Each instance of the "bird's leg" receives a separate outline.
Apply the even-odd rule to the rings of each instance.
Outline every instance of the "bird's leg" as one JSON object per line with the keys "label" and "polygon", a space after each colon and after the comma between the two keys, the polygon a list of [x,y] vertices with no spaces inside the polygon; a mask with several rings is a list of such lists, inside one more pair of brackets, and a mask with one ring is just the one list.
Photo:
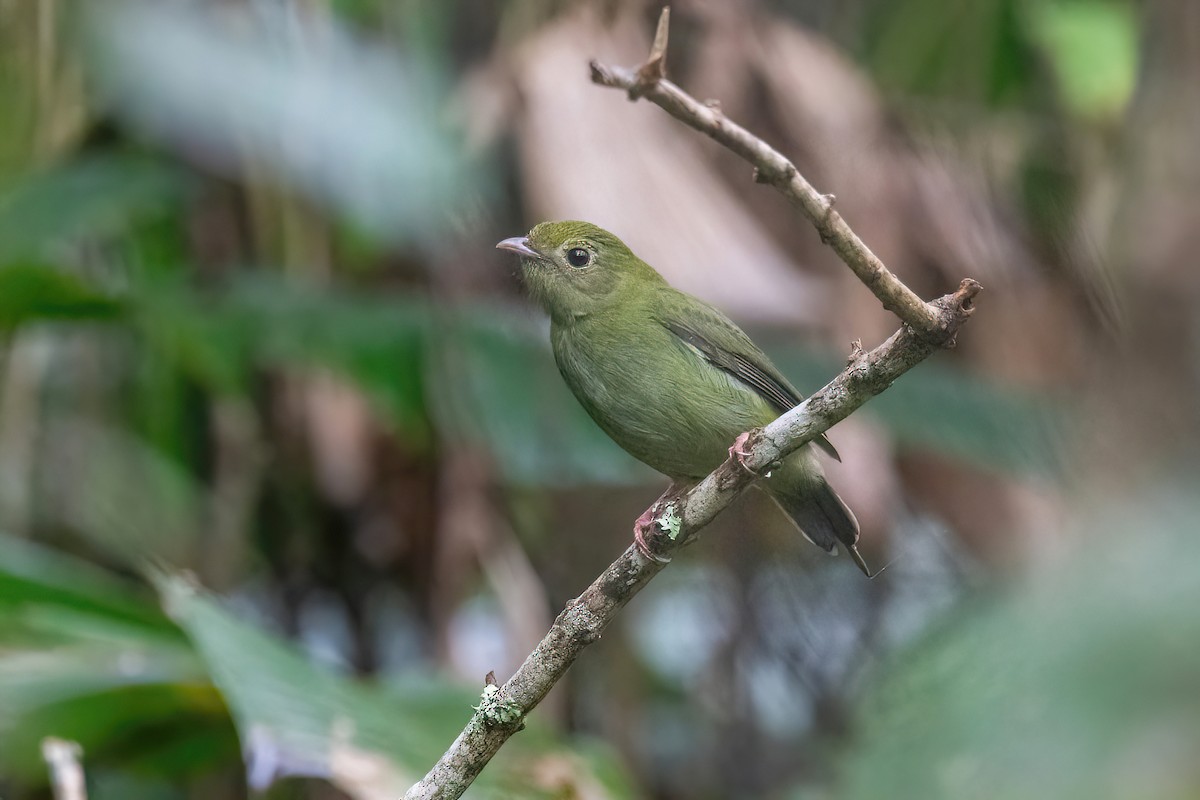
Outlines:
{"label": "bird's leg", "polygon": [[751,436],[751,432],[747,431],[738,435],[733,444],[728,450],[729,457],[733,459],[750,475],[755,478],[761,477],[756,471],[752,469],[746,464],[745,459],[750,455],[749,444],[749,440]]}
{"label": "bird's leg", "polygon": [[634,525],[634,540],[638,550],[643,556],[649,560],[661,563],[669,563],[671,559],[653,552],[650,539],[655,533],[656,516],[665,503],[681,494],[687,488],[685,484],[672,482],[660,497],[638,517]]}

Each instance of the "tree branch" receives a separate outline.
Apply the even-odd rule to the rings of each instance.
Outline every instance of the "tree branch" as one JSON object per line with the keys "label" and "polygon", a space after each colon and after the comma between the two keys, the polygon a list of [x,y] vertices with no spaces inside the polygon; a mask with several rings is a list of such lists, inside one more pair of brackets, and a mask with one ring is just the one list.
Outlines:
{"label": "tree branch", "polygon": [[752,432],[743,466],[731,457],[685,494],[656,502],[650,548],[664,560],[648,560],[632,545],[578,597],[568,602],[546,635],[503,687],[489,675],[479,706],[462,732],[429,773],[406,793],[405,800],[447,800],[460,797],[509,737],[523,727],[524,717],[545,697],[587,645],[597,640],[622,607],[665,567],[673,554],[688,543],[744,490],[786,456],[842,420],[940,347],[952,347],[957,330],[971,316],[980,284],[965,278],[956,292],[929,303],[922,301],[879,261],[832,208],[833,199],[819,194],[780,153],[709,106],[699,103],[663,77],[669,13],[664,9],[649,59],[635,71],[591,63],[593,81],[627,90],[632,100],[642,96],[737,153],[755,166],[756,179],[771,183],[796,204],[859,277],[906,325],[873,351],[863,352],[857,343],[845,369],[834,380],[768,426]]}
{"label": "tree branch", "polygon": [[914,330],[939,345],[946,343],[954,333],[941,327],[941,319],[925,302],[894,275],[854,232],[834,208],[836,197],[819,193],[799,172],[793,163],[774,148],[726,116],[715,102],[700,103],[665,77],[666,28],[669,20],[669,8],[664,8],[650,59],[637,70],[605,65],[593,59],[590,63],[592,81],[600,85],[625,90],[631,101],[644,98],[656,104],[672,116],[716,141],[754,166],[754,181],[773,185],[815,226],[821,237],[876,296],[887,310],[892,311]]}

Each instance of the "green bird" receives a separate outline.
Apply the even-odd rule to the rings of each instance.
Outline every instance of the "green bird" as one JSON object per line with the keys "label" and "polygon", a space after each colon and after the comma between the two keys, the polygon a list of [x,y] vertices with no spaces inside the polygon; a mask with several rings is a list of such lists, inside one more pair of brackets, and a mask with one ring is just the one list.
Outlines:
{"label": "green bird", "polygon": [[[673,480],[664,499],[699,481],[731,455],[741,458],[746,432],[769,423],[804,399],[741,328],[712,305],[671,287],[659,273],[635,255],[618,237],[595,225],[581,221],[541,222],[525,237],[507,238],[496,246],[521,256],[522,275],[531,295],[550,315],[553,354],[562,377],[593,420],[625,451]],[[854,515],[827,482],[813,445],[837,460],[841,459],[824,435],[789,456],[759,483],[810,541],[833,555],[839,542],[868,577],[873,576],[856,548],[860,528]],[[635,523],[635,541],[645,557],[656,558],[647,543],[652,517],[650,509]]]}

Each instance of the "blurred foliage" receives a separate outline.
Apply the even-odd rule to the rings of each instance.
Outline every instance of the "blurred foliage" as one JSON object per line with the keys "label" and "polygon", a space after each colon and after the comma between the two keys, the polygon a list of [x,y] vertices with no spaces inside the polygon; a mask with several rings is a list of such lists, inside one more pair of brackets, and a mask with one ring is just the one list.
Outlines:
{"label": "blurred foliage", "polygon": [[237,174],[248,157],[379,238],[391,240],[404,233],[434,245],[469,169],[476,192],[487,186],[481,166],[469,164],[455,143],[455,131],[440,126],[437,101],[445,92],[433,69],[411,58],[406,64],[395,52],[315,20],[295,26],[295,12],[263,6],[256,17],[224,20],[218,15],[131,1],[90,8],[86,24],[102,95],[136,126],[158,140],[193,150],[209,168]]}
{"label": "blurred foliage", "polygon": [[[469,691],[436,680],[409,676],[378,687],[357,684],[324,671],[229,613],[182,579],[163,576],[158,580],[168,610],[189,635],[232,711],[247,758],[250,787],[261,790],[282,775],[313,775],[327,778],[354,796],[375,798],[401,795],[435,761],[464,724],[475,696]],[[596,768],[558,747],[546,730],[533,720],[500,765],[477,780],[473,792],[480,797],[509,797],[521,786],[520,797],[540,797],[529,762],[573,759],[578,786],[592,783],[615,770],[598,751],[590,754]],[[608,789],[625,792],[618,778]]]}
{"label": "blurred foliage", "polygon": [[0,701],[6,711],[0,721],[0,758],[5,776],[36,786],[49,780],[38,753],[41,738],[51,732],[80,742],[102,771],[118,765],[137,774],[166,778],[221,769],[237,756],[237,746],[221,697],[209,686],[203,666],[181,634],[134,585],[106,571],[12,536],[1,537],[0,605],[3,609],[3,644],[0,650]]}
{"label": "blurred foliage", "polygon": [[9,264],[0,273],[0,326],[10,329],[20,324],[43,318],[88,319],[104,319],[117,316],[120,307],[117,303],[71,276],[44,265],[32,264]]}
{"label": "blurred foliage", "polygon": [[[84,744],[89,762],[102,774],[128,768],[141,779],[202,774],[223,767],[237,757],[239,739],[251,788],[260,791],[282,776],[324,777],[356,797],[398,796],[438,756],[469,715],[473,693],[432,679],[412,676],[368,687],[327,672],[218,605],[182,577],[160,574],[157,579],[165,608],[182,629],[175,627],[129,584],[88,565],[8,536],[0,538],[0,606],[3,610],[3,649],[0,653],[0,701],[6,710],[0,729],[6,745],[0,757],[6,775],[40,786],[48,779],[37,755],[40,739],[49,730]],[[621,779],[604,754],[593,747],[586,759],[562,750],[536,721],[499,768],[476,784],[479,797],[509,797],[515,786],[529,787],[539,761],[571,760],[576,781],[604,786],[624,797]],[[236,733],[228,726],[226,703],[238,728]],[[122,796],[101,791],[98,798]]]}
{"label": "blurred foliage", "polygon": [[8,184],[0,201],[0,260],[7,263],[21,257],[51,257],[69,252],[68,248],[82,237],[99,237],[126,234],[131,220],[179,209],[187,183],[186,176],[159,159],[123,153],[95,155],[86,152],[62,164],[27,173]]}
{"label": "blurred foliage", "polygon": [[1038,68],[1037,58],[1044,59],[1066,109],[1092,122],[1117,121],[1131,99],[1137,76],[1140,33],[1136,5],[1128,0],[979,0],[968,5],[948,6],[940,0],[904,0],[894,3],[870,4],[863,43],[868,65],[884,87],[915,94],[1006,107],[1046,106],[1045,72]]}
{"label": "blurred foliage", "polygon": [[[222,394],[247,394],[258,369],[311,366],[330,369],[364,389],[381,415],[413,444],[429,443],[431,414],[444,430],[463,430],[489,448],[499,469],[515,483],[548,484],[641,481],[651,474],[623,453],[587,419],[554,372],[543,329],[521,313],[494,307],[439,309],[430,299],[324,290],[258,272],[235,278],[215,291],[185,283],[182,270],[149,263],[139,274],[85,281],[62,268],[11,261],[0,270],[0,284],[10,288],[0,303],[0,319],[10,325],[36,318],[108,319],[132,325],[145,345],[202,388]],[[991,387],[934,365],[871,406],[898,436],[981,461],[985,466],[1045,468],[1055,449],[1038,438],[1055,427],[1047,403],[1025,401],[998,386]],[[0,225],[22,233],[9,239],[9,253],[43,256],[77,237],[99,238],[153,208],[170,208],[180,195],[179,184],[144,159],[101,157],[26,179],[0,208]],[[802,385],[815,387],[837,370],[835,361],[792,348],[774,347],[772,353]],[[437,367],[447,345],[461,350],[461,370],[450,377]],[[58,208],[65,230],[38,230],[48,222],[38,208]]]}
{"label": "blurred foliage", "polygon": [[[93,798],[396,796],[436,758],[467,718],[480,677],[462,666],[524,657],[522,629],[537,629],[626,539],[628,519],[658,480],[592,425],[556,374],[543,321],[518,304],[491,243],[528,225],[533,189],[519,179],[520,127],[479,135],[520,104],[484,79],[505,76],[523,43],[578,9],[570,4],[390,3],[379,0],[213,4],[78,3],[0,3],[0,369],[0,795],[21,800],[48,796],[38,744],[48,734],[81,742]],[[1191,544],[1174,538],[1196,509],[1176,499],[1134,512],[1127,529],[1144,532],[1063,567],[958,603],[976,568],[927,509],[894,512],[903,561],[866,591],[836,567],[816,570],[755,540],[712,536],[713,564],[681,571],[629,609],[631,633],[618,629],[503,753],[471,797],[773,796],[797,779],[827,785],[850,698],[866,691],[836,791],[851,796],[1137,795],[1182,796],[1199,781],[1175,750],[1195,744],[1197,710],[1170,700],[1196,695]],[[1004,131],[1009,111],[1035,121],[1003,146],[1017,165],[1008,201],[1051,246],[1088,195],[1072,164],[1124,120],[1143,76],[1144,18],[1132,1],[1038,0],[871,0],[829,10],[806,2],[757,3],[755,12],[824,20],[906,119]],[[884,429],[888,447],[931,453],[1010,484],[1060,487],[1075,478],[1061,447],[1084,425],[1076,397],[989,375],[987,367],[945,357],[916,370],[863,410]],[[839,369],[838,357],[777,330],[761,339],[786,373],[809,392]],[[876,654],[911,637],[951,608],[932,635],[878,666]],[[704,33],[683,8],[680,64],[713,56],[686,49]],[[771,528],[751,510],[733,509],[731,527]],[[464,453],[484,473],[475,486],[458,473]],[[582,67],[570,91],[592,91]]]}
{"label": "blurred foliage", "polygon": [[[986,469],[1002,470],[1021,475],[1061,476],[1063,440],[1071,435],[1063,403],[1047,393],[1024,392],[929,360],[910,371],[884,393],[870,401],[863,412],[883,423],[898,442],[935,449]],[[769,337],[761,337],[772,359],[802,386],[819,386],[823,376],[835,374],[839,367],[837,360],[799,352],[793,347],[774,345]]]}
{"label": "blurred foliage", "polygon": [[1082,117],[1100,122],[1112,122],[1120,119],[1132,97],[1137,75],[1139,31],[1135,8],[1124,3],[1073,0],[1069,2],[1029,4],[1029,24],[1035,41],[1040,45],[1048,60],[1068,109]]}
{"label": "blurred foliage", "polygon": [[1200,783],[1200,768],[1193,757],[1200,745],[1200,625],[1194,610],[1200,599],[1200,583],[1195,570],[1200,548],[1192,532],[1199,509],[1191,489],[1172,487],[1147,492],[1143,504],[1110,507],[1090,518],[1094,545],[1081,555],[1044,564],[1017,585],[958,610],[924,641],[887,664],[879,686],[860,705],[862,739],[843,765],[846,797],[871,798],[883,795],[934,797],[1179,798],[1193,796]]}

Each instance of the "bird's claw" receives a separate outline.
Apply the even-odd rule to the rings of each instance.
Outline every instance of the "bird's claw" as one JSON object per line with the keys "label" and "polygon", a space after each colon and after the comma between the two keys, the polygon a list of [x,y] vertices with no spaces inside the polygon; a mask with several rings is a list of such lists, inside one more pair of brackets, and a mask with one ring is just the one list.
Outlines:
{"label": "bird's claw", "polygon": [[751,435],[750,432],[743,432],[737,437],[732,445],[728,450],[729,457],[735,461],[744,470],[753,478],[760,478],[760,474],[746,464],[746,458],[751,454],[748,443]]}
{"label": "bird's claw", "polygon": [[671,559],[654,552],[651,547],[650,538],[654,534],[655,516],[658,507],[657,503],[645,511],[635,522],[634,529],[634,542],[640,554],[648,560],[660,563],[669,563]]}

